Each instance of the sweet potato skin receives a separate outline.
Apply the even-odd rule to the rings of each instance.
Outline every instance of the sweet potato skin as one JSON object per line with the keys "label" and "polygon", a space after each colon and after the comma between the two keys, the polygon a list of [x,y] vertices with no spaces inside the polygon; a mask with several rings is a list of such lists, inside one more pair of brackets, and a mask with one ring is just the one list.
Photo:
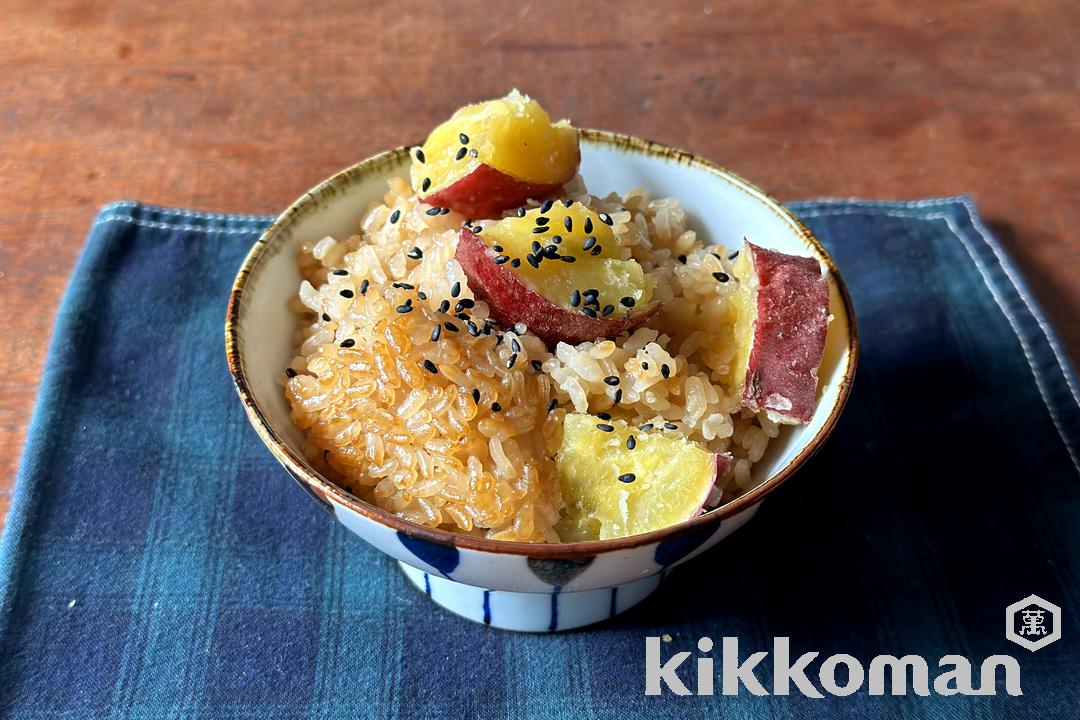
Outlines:
{"label": "sweet potato skin", "polygon": [[522,205],[527,199],[544,197],[559,189],[569,178],[559,183],[545,184],[531,183],[519,180],[490,166],[482,163],[468,173],[444,188],[420,198],[422,202],[438,207],[446,207],[471,219],[484,219],[498,217],[502,211]]}
{"label": "sweet potato skin", "polygon": [[718,481],[723,478],[734,463],[733,457],[730,454],[718,453],[716,455],[716,472],[714,482]]}
{"label": "sweet potato skin", "polygon": [[477,297],[487,303],[492,316],[507,327],[521,321],[551,348],[559,341],[575,344],[607,337],[613,337],[640,325],[654,315],[661,308],[658,303],[629,317],[617,318],[594,318],[559,307],[528,287],[507,268],[495,263],[486,245],[474,232],[462,228],[455,256],[468,278],[470,288]]}
{"label": "sweet potato skin", "polygon": [[785,421],[809,422],[813,414],[818,380],[818,370],[823,356],[829,320],[829,289],[816,259],[784,254],[745,242],[744,252],[748,252],[758,283],[753,337],[742,394],[742,406],[758,410],[765,410]]}

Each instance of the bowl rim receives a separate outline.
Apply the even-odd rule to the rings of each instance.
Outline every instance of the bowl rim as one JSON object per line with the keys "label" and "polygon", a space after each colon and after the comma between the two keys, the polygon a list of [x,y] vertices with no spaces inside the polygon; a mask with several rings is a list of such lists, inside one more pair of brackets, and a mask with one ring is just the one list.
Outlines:
{"label": "bowl rim", "polygon": [[782,468],[749,491],[726,504],[682,523],[646,533],[614,539],[557,543],[493,540],[416,524],[358,498],[323,477],[287,446],[272,428],[250,388],[240,350],[239,310],[246,283],[273,238],[307,213],[318,209],[316,201],[325,194],[337,194],[338,187],[400,162],[416,145],[406,145],[384,151],[336,172],[297,198],[260,236],[247,253],[231,289],[225,325],[226,354],[232,379],[248,418],[262,441],[296,479],[306,483],[318,497],[332,496],[335,502],[373,521],[416,540],[482,552],[519,555],[540,559],[564,559],[581,558],[653,544],[686,534],[731,517],[754,506],[788,480],[821,447],[835,427],[851,392],[859,353],[858,333],[853,304],[846,284],[828,251],[798,218],[760,188],[716,164],[683,150],[631,135],[605,130],[580,128],[580,138],[584,142],[676,162],[713,174],[767,206],[772,212],[791,225],[829,271],[843,305],[849,331],[847,342],[847,363],[839,383],[837,399],[828,417],[808,443]]}

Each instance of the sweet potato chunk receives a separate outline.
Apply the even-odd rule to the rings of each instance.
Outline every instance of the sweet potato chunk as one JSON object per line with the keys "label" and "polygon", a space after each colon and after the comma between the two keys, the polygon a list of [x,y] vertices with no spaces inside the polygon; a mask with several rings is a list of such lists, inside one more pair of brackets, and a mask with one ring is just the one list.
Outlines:
{"label": "sweet potato chunk", "polygon": [[813,415],[818,378],[817,372],[823,356],[829,320],[829,290],[817,259],[784,254],[745,242],[733,272],[739,282],[736,330],[737,354],[731,377],[744,407],[765,412],[775,422],[789,423],[808,422]]}
{"label": "sweet potato chunk", "polygon": [[[614,337],[644,322],[659,310],[660,304],[655,304],[634,314],[620,304],[621,312],[617,315],[591,317],[581,312],[567,309],[556,304],[508,267],[508,262],[499,263],[500,255],[481,240],[479,236],[468,229],[462,229],[455,257],[466,272],[473,293],[488,304],[492,316],[505,325],[521,322],[552,348],[559,340],[573,344],[605,337]],[[620,275],[617,271],[633,261],[605,260],[604,263],[620,263],[616,268],[601,268],[598,275],[590,275],[593,279],[607,272],[613,284],[627,280],[626,274]],[[558,263],[560,273],[556,278],[556,285],[574,284],[561,275],[569,265]]]}
{"label": "sweet potato chunk", "polygon": [[577,130],[564,120],[554,124],[539,103],[514,90],[506,97],[463,107],[431,133],[422,147],[413,151],[411,173],[412,186],[426,204],[449,208],[473,219],[490,218],[531,198],[540,198],[558,189],[575,175],[580,159]]}
{"label": "sweet potato chunk", "polygon": [[643,431],[620,420],[604,420],[588,414],[570,414],[565,417],[562,447],[556,457],[562,491],[566,504],[558,530],[563,541],[609,539],[643,533],[681,523],[698,515],[720,473],[726,472],[731,463],[730,457],[712,453],[675,432],[660,430]]}
{"label": "sweet potato chunk", "polygon": [[[573,343],[615,336],[643,322],[657,310],[649,305],[655,282],[617,241],[610,225],[612,219],[576,202],[548,200],[539,207],[487,226],[480,235],[468,228],[462,231],[457,256],[470,280],[470,287],[486,299],[495,317],[505,324],[523,322],[550,345],[560,340]],[[478,236],[481,248],[472,247]]]}

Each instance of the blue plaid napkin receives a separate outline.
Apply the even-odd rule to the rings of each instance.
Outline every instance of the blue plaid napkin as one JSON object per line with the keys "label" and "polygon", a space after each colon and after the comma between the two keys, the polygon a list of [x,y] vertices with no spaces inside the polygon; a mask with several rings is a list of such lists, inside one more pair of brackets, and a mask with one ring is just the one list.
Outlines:
{"label": "blue plaid napkin", "polygon": [[[444,613],[409,585],[392,562],[335,524],[277,465],[245,421],[225,366],[222,329],[227,293],[241,259],[269,218],[168,210],[125,201],[102,209],[63,302],[0,553],[0,716],[15,718],[312,717],[481,718],[824,717],[1075,717],[1080,706],[1080,408],[1075,375],[1015,269],[964,197],[907,203],[840,201],[794,203],[792,208],[831,250],[851,287],[860,325],[863,353],[854,393],[835,434],[821,453],[774,497],[745,529],[672,576],[652,599],[605,625],[562,635],[519,635],[491,630]],[[788,636],[793,654],[899,655],[963,655],[976,663],[993,654],[1014,655],[1021,665],[1023,696],[981,697],[870,696],[865,688],[848,697],[722,695],[645,697],[645,637],[662,635],[664,659],[711,636],[717,669],[721,636],[739,637],[742,658]],[[1033,593],[1061,607],[1061,639],[1033,653],[1005,639],[1005,608]],[[758,680],[772,688],[771,660],[758,666]],[[678,673],[693,688],[693,658]]]}

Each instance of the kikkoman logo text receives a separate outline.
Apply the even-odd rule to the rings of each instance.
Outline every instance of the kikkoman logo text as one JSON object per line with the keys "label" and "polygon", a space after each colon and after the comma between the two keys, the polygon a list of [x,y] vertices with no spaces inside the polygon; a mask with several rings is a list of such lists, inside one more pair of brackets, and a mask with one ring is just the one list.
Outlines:
{"label": "kikkoman logo text", "polygon": [[738,637],[722,638],[719,673],[713,656],[714,642],[709,636],[698,639],[694,681],[688,685],[677,671],[693,654],[689,651],[678,652],[663,660],[660,637],[646,637],[645,694],[653,696],[668,692],[678,695],[715,695],[717,682],[722,695],[738,695],[743,689],[754,695],[789,695],[794,690],[810,698],[823,698],[825,693],[837,696],[849,696],[865,688],[869,695],[931,695],[998,695],[999,668],[1004,691],[1011,696],[1022,696],[1020,666],[1015,658],[1005,655],[993,655],[983,660],[975,678],[971,661],[961,655],[945,655],[936,661],[931,681],[931,665],[920,655],[877,655],[867,665],[849,654],[835,654],[824,658],[814,667],[820,652],[806,652],[791,662],[789,637],[773,638],[772,659],[772,688],[767,688],[754,671],[766,663],[769,651],[756,651],[741,659]]}

